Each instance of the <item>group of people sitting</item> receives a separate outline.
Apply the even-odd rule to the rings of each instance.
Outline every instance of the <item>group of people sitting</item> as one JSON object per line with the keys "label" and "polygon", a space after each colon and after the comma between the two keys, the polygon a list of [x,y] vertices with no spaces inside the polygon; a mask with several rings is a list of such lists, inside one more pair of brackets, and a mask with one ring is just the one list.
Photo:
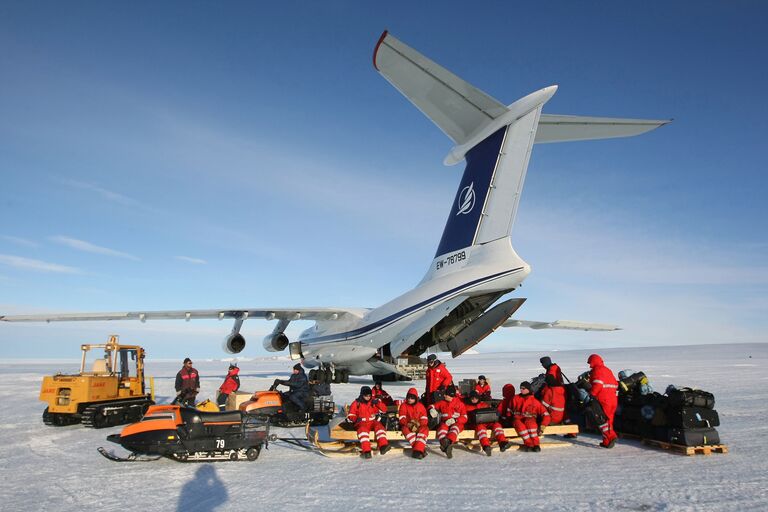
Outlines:
{"label": "group of people sitting", "polygon": [[[503,399],[496,404],[496,414],[482,415],[484,409],[492,411],[490,386],[485,376],[479,375],[475,388],[463,396],[458,392],[445,365],[433,355],[428,358],[428,366],[425,393],[420,396],[416,388],[409,388],[405,400],[397,404],[378,382],[372,387],[363,386],[357,399],[351,404],[346,421],[356,430],[363,458],[371,458],[371,433],[373,433],[380,453],[385,455],[390,449],[386,427],[382,419],[387,413],[387,405],[398,405],[397,414],[399,429],[411,446],[413,458],[421,459],[425,457],[430,418],[437,422],[436,435],[441,449],[448,458],[452,458],[452,450],[463,430],[473,430],[485,454],[492,456],[492,440],[496,441],[501,452],[511,447],[503,428],[513,427],[523,442],[522,450],[532,452],[541,452],[540,438],[546,425],[566,422],[566,394],[561,368],[548,357],[539,359],[546,371],[545,384],[538,392],[540,399],[535,396],[530,381],[521,382],[518,394],[513,384],[505,384],[502,389]],[[590,393],[602,406],[608,420],[598,427],[603,435],[601,446],[612,449],[617,437],[612,427],[618,386],[612,372],[604,365],[601,357],[594,354],[589,357],[591,389]]]}

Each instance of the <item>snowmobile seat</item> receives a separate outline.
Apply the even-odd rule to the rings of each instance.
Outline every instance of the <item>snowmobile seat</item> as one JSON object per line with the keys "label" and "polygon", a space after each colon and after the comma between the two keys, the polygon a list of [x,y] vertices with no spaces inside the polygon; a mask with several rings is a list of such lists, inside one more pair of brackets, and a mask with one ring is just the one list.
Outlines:
{"label": "snowmobile seat", "polygon": [[212,412],[206,412],[191,408],[182,407],[180,410],[182,421],[186,424],[213,423],[234,422],[240,422],[242,417],[240,411]]}

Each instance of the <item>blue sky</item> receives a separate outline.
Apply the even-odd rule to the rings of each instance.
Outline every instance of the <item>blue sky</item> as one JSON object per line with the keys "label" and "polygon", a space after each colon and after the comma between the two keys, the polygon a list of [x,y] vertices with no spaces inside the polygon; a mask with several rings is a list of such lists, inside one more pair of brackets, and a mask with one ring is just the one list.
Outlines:
{"label": "blue sky", "polygon": [[[764,341],[768,324],[768,188],[764,149],[768,128],[767,5],[760,2],[589,3],[577,2],[482,3],[440,2],[440,7],[406,2],[257,2],[131,2],[2,2],[0,8],[0,309],[3,313],[302,306],[378,306],[415,285],[430,265],[462,168],[441,166],[451,142],[377,74],[371,64],[372,49],[383,28],[506,104],[551,83],[561,87],[544,109],[548,113],[676,119],[671,125],[637,138],[535,146],[513,237],[515,248],[534,268],[519,294],[529,299],[518,314],[532,320],[570,319],[619,323],[626,330],[610,334],[503,330],[478,345],[481,351]],[[74,357],[80,343],[102,341],[112,331],[144,345],[157,357],[220,357],[220,341],[231,327],[217,322],[0,325],[0,357]],[[263,355],[260,338],[273,327],[268,322],[248,321],[244,332],[250,343],[243,356]]]}

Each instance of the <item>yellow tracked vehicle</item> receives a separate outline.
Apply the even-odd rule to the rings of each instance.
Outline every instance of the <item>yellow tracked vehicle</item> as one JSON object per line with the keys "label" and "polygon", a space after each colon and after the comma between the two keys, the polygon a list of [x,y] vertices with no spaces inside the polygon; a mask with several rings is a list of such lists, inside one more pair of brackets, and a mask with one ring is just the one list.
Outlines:
{"label": "yellow tracked vehicle", "polygon": [[139,346],[119,344],[118,336],[112,335],[106,344],[81,344],[82,356],[80,372],[72,375],[59,374],[44,377],[40,393],[40,400],[49,403],[43,414],[43,420],[46,425],[61,426],[74,424],[82,422],[86,427],[101,428],[130,423],[138,421],[150,405],[154,405],[153,392],[147,392],[144,376],[144,364],[145,350]]}

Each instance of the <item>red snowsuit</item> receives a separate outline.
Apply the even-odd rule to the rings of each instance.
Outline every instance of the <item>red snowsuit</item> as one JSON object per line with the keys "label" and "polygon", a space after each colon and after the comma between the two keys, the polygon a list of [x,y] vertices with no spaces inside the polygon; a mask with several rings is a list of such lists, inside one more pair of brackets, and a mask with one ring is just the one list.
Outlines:
{"label": "red snowsuit", "polygon": [[606,422],[598,426],[601,431],[603,438],[603,444],[606,445],[618,437],[613,429],[614,417],[617,407],[618,383],[610,369],[605,366],[601,357],[596,354],[592,354],[588,360],[591,370],[589,377],[591,385],[590,394],[599,401],[607,418]]}
{"label": "red snowsuit", "polygon": [[513,426],[514,411],[513,407],[513,403],[515,396],[515,387],[511,384],[505,384],[502,391],[503,397],[502,401],[498,404],[497,408],[502,424],[509,426]]}
{"label": "red snowsuit", "polygon": [[[400,406],[398,412],[399,423],[403,434],[412,447],[414,452],[421,453],[425,452],[427,437],[429,433],[427,411],[423,404],[417,401],[414,405],[409,404],[406,399]],[[419,422],[419,429],[415,432],[409,429],[408,424],[413,421]],[[412,394],[418,396],[418,391],[414,388],[408,389],[408,394]]]}
{"label": "red snowsuit", "polygon": [[443,400],[431,406],[439,412],[441,422],[438,427],[437,432],[437,438],[440,440],[447,437],[453,444],[457,441],[459,433],[463,430],[468,418],[466,408],[463,402],[458,396],[451,399],[447,397]]}
{"label": "red snowsuit", "polygon": [[[470,428],[474,428],[476,432],[476,436],[479,440],[482,447],[488,446],[491,444],[488,438],[487,430],[490,429],[493,431],[493,435],[496,441],[500,444],[506,442],[506,438],[502,426],[499,422],[475,424],[468,420],[467,427]],[[480,409],[491,408],[487,403],[481,402],[474,404],[469,400],[466,400],[465,405],[467,413]],[[471,417],[468,413],[468,418]]]}
{"label": "red snowsuit", "polygon": [[353,424],[356,428],[358,438],[361,444],[362,453],[371,452],[370,436],[370,432],[374,431],[378,447],[380,448],[388,444],[385,427],[376,419],[377,415],[381,412],[386,412],[386,408],[383,403],[379,402],[373,405],[373,400],[366,402],[358,398],[351,404],[347,420]]}
{"label": "red snowsuit", "polygon": [[426,371],[426,388],[425,392],[427,405],[433,403],[433,393],[438,390],[443,389],[452,383],[452,376],[443,363],[440,362],[433,367],[428,367]]}
{"label": "red snowsuit", "polygon": [[372,399],[377,399],[385,405],[393,405],[394,403],[392,398],[385,390],[377,388],[375,385],[372,389]]}
{"label": "red snowsuit", "polygon": [[490,385],[486,383],[485,385],[476,384],[474,390],[479,394],[481,399],[491,399],[491,389]]}
{"label": "red snowsuit", "polygon": [[[525,446],[530,447],[539,446],[539,439],[538,430],[547,426],[550,422],[551,418],[546,408],[531,394],[525,395],[517,395],[513,401],[514,421],[514,428],[521,437]],[[540,425],[537,421],[540,416],[542,419]]]}
{"label": "red snowsuit", "polygon": [[546,371],[546,375],[553,375],[556,380],[558,385],[562,386],[564,382],[562,372],[560,368],[556,363],[552,363]]}
{"label": "red snowsuit", "polygon": [[219,387],[219,392],[223,394],[228,395],[238,389],[240,385],[238,381],[233,377],[238,376],[239,372],[239,368],[236,367],[230,370],[229,370],[222,385]]}
{"label": "red snowsuit", "polygon": [[566,401],[566,394],[564,386],[544,386],[541,401],[542,405],[549,411],[551,418],[551,424],[561,424],[564,418]]}

